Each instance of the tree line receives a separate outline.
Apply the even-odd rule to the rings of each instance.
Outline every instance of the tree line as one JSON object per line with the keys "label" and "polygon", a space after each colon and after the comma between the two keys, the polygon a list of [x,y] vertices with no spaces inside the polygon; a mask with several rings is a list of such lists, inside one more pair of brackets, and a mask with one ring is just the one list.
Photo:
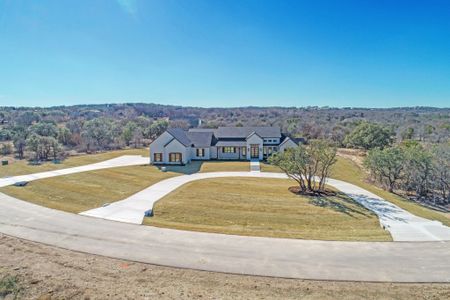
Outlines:
{"label": "tree line", "polygon": [[26,116],[26,123],[16,122],[9,123],[0,130],[0,141],[3,141],[0,150],[3,155],[16,154],[17,158],[22,159],[26,158],[36,161],[56,160],[64,158],[69,150],[74,150],[80,152],[88,152],[118,149],[126,146],[141,147],[158,136],[167,129],[169,122],[165,119],[161,119],[155,120],[141,116],[131,120],[116,120],[104,117],[94,118],[90,120],[80,121],[70,121],[58,124],[54,121],[44,120],[37,118],[33,115]]}
{"label": "tree line", "polygon": [[442,108],[418,107],[381,109],[365,108],[296,107],[250,107],[228,108],[206,108],[173,106],[156,104],[131,103],[127,104],[112,104],[65,106],[45,108],[28,108],[0,107],[0,127],[3,122],[28,125],[42,121],[51,121],[57,124],[64,124],[70,121],[84,122],[97,118],[103,118],[126,121],[135,119],[142,116],[154,120],[166,118],[175,126],[184,128],[195,127],[201,122],[201,127],[233,126],[279,126],[283,132],[295,137],[303,137],[309,139],[322,139],[331,140],[341,147],[345,145],[345,137],[350,133],[362,122],[376,123],[389,129],[393,134],[392,138],[397,142],[407,139],[433,143],[444,143],[450,141],[450,108]]}
{"label": "tree line", "polygon": [[408,141],[400,144],[383,148],[385,149],[376,148],[369,151],[364,163],[369,172],[372,179],[390,192],[395,192],[406,193],[406,195],[413,196],[420,200],[429,202],[431,198],[434,205],[446,205],[450,203],[450,144],[423,145],[415,141]]}

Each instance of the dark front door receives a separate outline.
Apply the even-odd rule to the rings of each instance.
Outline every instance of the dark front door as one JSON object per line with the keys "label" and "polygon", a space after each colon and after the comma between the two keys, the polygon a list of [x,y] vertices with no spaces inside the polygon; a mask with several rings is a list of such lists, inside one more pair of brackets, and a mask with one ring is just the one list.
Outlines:
{"label": "dark front door", "polygon": [[259,158],[259,145],[251,145],[250,148],[250,154],[251,158]]}

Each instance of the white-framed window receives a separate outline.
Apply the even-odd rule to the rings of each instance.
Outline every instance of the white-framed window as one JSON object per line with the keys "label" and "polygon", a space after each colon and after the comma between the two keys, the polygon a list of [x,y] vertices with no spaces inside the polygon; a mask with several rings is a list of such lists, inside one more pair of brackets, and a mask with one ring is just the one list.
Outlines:
{"label": "white-framed window", "polygon": [[169,153],[169,162],[181,162],[182,160],[182,154],[180,153]]}
{"label": "white-framed window", "polygon": [[162,153],[154,153],[154,162],[162,162]]}
{"label": "white-framed window", "polygon": [[222,150],[223,153],[236,153],[236,148],[234,147],[223,147]]}
{"label": "white-framed window", "polygon": [[205,152],[204,150],[206,149],[202,148],[197,148],[196,151],[196,156],[199,157],[203,157],[205,156]]}

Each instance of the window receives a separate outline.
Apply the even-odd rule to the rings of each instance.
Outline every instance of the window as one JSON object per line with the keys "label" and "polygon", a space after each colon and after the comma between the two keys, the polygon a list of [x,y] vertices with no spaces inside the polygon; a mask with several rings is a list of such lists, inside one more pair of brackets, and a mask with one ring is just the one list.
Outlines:
{"label": "window", "polygon": [[199,157],[204,157],[204,149],[202,148],[197,148],[196,151],[196,156]]}
{"label": "window", "polygon": [[223,153],[236,153],[236,148],[234,147],[223,147],[222,150]]}
{"label": "window", "polygon": [[246,156],[246,152],[247,148],[246,147],[242,147],[242,155],[245,156]]}
{"label": "window", "polygon": [[182,157],[181,153],[169,153],[169,162],[180,162],[182,161]]}
{"label": "window", "polygon": [[162,162],[162,153],[154,153],[154,162]]}

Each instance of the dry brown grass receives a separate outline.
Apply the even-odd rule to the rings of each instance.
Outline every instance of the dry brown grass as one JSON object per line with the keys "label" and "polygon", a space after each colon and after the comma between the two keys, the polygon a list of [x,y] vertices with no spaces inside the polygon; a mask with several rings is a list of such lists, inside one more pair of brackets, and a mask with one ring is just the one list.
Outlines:
{"label": "dry brown grass", "polygon": [[345,181],[354,184],[371,192],[418,216],[432,220],[437,220],[450,227],[450,214],[437,211],[425,207],[410,200],[403,198],[402,197],[384,190],[365,181],[367,175],[364,170],[353,161],[342,157],[338,157],[338,161],[333,168],[331,176],[333,178]]}
{"label": "dry brown grass", "polygon": [[[393,203],[406,210],[418,216],[432,220],[437,220],[450,227],[450,213],[444,213],[428,208],[397,195],[384,190],[366,181],[367,174],[363,169],[357,159],[352,159],[339,155],[337,162],[333,167],[330,177],[336,179],[354,184],[371,192],[379,196],[388,201]],[[278,167],[265,163],[261,163],[261,170],[264,172],[282,172]]]}
{"label": "dry brown grass", "polygon": [[102,206],[104,204],[122,200],[143,189],[157,182],[167,178],[180,175],[172,172],[161,172],[157,167],[146,165],[135,166],[112,168],[55,177],[33,181],[24,187],[19,187],[11,186],[0,188],[0,191],[11,196],[30,202],[47,207],[75,213]]}
{"label": "dry brown grass", "polygon": [[380,227],[377,217],[351,199],[342,195],[333,197],[310,197],[296,195],[288,191],[289,186],[296,185],[294,181],[283,179],[244,178],[219,178],[191,182],[173,192],[156,203],[154,217],[145,219],[144,224],[156,226],[188,230],[244,235],[293,238],[333,240],[347,240],[384,241],[391,240],[390,235]]}
{"label": "dry brown grass", "polygon": [[0,166],[0,177],[6,177],[29,174],[60,169],[95,163],[125,155],[137,155],[148,156],[148,149],[127,149],[94,154],[86,154],[68,157],[59,164],[55,164],[52,162],[46,162],[40,165],[30,165],[27,160],[11,160],[10,164],[6,166]]}

